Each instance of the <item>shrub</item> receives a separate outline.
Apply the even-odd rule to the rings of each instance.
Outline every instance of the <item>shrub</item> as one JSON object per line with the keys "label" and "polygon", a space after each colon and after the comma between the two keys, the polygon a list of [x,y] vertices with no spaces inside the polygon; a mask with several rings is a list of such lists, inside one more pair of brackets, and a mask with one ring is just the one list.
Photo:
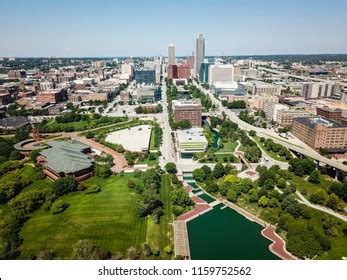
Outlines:
{"label": "shrub", "polygon": [[52,213],[55,214],[61,213],[65,211],[70,205],[69,203],[63,200],[59,200],[55,202],[54,202],[51,208]]}
{"label": "shrub", "polygon": [[101,191],[101,188],[97,185],[93,185],[89,187],[88,187],[86,191],[86,195],[87,194],[97,193]]}

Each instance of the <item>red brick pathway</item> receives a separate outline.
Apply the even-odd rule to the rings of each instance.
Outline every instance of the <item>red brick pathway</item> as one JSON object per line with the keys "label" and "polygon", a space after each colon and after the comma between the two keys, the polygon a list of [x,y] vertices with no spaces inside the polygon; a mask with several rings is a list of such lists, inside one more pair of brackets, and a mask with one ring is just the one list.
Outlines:
{"label": "red brick pathway", "polygon": [[261,232],[262,235],[268,239],[273,242],[269,247],[270,251],[277,255],[279,257],[284,260],[293,260],[297,259],[297,258],[290,254],[285,248],[285,243],[278,235],[275,231],[274,227],[270,225],[270,226],[265,227]]}

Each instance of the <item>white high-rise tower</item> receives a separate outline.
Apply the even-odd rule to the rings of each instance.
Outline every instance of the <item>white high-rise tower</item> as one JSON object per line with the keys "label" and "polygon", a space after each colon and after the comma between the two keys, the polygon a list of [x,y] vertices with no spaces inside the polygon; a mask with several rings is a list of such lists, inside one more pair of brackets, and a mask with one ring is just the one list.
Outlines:
{"label": "white high-rise tower", "polygon": [[195,72],[198,77],[200,70],[200,66],[204,59],[205,55],[205,40],[202,33],[199,33],[196,42],[196,48],[195,65]]}
{"label": "white high-rise tower", "polygon": [[175,64],[175,46],[174,44],[170,44],[168,47],[168,64]]}

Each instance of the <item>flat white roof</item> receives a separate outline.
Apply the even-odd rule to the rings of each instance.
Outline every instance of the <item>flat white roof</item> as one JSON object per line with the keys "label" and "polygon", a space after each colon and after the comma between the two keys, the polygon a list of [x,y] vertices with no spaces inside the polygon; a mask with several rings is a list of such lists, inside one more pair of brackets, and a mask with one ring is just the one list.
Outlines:
{"label": "flat white roof", "polygon": [[115,144],[120,144],[127,150],[132,151],[141,152],[145,150],[148,150],[149,146],[151,131],[151,126],[147,125],[138,126],[113,132],[108,134],[105,140],[108,142]]}
{"label": "flat white roof", "polygon": [[183,143],[183,142],[187,143],[188,142],[193,142],[208,143],[208,142],[204,135],[203,130],[204,129],[198,128],[190,128],[192,129],[182,130],[177,130],[177,135],[179,143]]}

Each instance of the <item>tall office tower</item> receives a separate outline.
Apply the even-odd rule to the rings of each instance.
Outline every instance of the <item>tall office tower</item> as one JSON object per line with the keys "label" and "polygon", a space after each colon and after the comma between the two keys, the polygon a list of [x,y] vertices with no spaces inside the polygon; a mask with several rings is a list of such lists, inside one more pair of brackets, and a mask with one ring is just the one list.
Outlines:
{"label": "tall office tower", "polygon": [[200,70],[200,66],[204,59],[205,55],[205,40],[202,33],[199,33],[196,41],[195,66],[195,71],[196,75],[199,75]]}
{"label": "tall office tower", "polygon": [[170,44],[168,47],[168,65],[172,64],[171,65],[177,64],[175,62],[175,46],[174,44]]}

